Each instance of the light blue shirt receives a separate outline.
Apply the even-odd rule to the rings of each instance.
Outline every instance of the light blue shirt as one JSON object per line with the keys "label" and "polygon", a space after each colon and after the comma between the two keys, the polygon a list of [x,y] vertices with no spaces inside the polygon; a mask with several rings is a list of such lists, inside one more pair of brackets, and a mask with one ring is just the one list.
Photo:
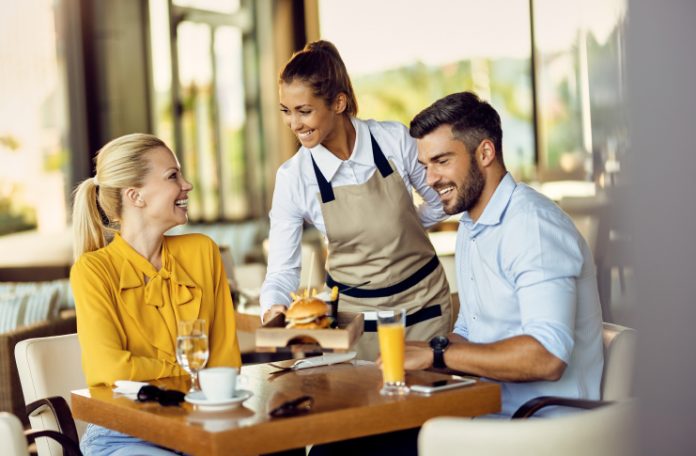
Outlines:
{"label": "light blue shirt", "polygon": [[569,217],[555,203],[526,185],[516,183],[508,173],[502,180],[479,219],[475,223],[466,212],[462,215],[458,232],[455,256],[460,303],[460,309],[454,332],[476,343],[491,343],[519,335],[529,335],[537,340],[551,353],[566,363],[567,367],[561,379],[555,382],[502,382],[502,415],[512,415],[518,407],[533,397],[551,395],[573,398],[599,399],[603,363],[602,322],[594,262],[589,248]]}

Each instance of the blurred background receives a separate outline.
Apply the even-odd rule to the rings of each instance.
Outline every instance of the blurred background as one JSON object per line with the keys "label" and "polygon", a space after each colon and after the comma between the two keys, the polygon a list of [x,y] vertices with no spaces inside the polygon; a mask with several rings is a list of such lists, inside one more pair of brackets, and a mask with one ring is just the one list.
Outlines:
{"label": "blurred background", "polygon": [[193,222],[238,222],[267,216],[276,168],[296,151],[296,143],[279,121],[276,76],[285,61],[309,40],[328,39],[337,45],[353,78],[362,117],[405,122],[442,95],[468,89],[491,101],[503,116],[506,164],[517,178],[529,182],[568,180],[594,182],[604,187],[617,171],[627,143],[625,115],[624,53],[626,5],[624,0],[499,0],[429,1],[425,9],[421,1],[321,0],[28,0],[21,2],[3,1],[0,29],[2,46],[0,78],[0,235],[34,228],[44,233],[59,230],[69,223],[70,190],[93,171],[91,159],[100,146],[116,136],[137,131],[156,133],[172,146],[197,190],[191,195],[190,214]]}
{"label": "blurred background", "polygon": [[[602,216],[611,206],[613,189],[620,186],[621,163],[627,149],[625,67],[626,0],[473,0],[453,1],[349,0],[30,0],[19,2],[4,0],[0,20],[0,100],[0,248],[7,247],[0,267],[68,264],[71,189],[92,174],[94,153],[112,138],[132,132],[151,132],[163,138],[178,155],[185,174],[197,190],[190,194],[189,212],[191,225],[174,231],[204,231],[229,250],[231,265],[255,264],[253,275],[240,279],[244,288],[256,289],[262,276],[271,199],[277,167],[296,152],[298,144],[278,114],[277,73],[292,53],[314,39],[328,39],[336,44],[353,79],[362,118],[399,121],[407,125],[415,114],[438,98],[456,91],[473,90],[496,106],[503,120],[505,162],[515,177],[542,190],[570,213],[596,253],[608,321],[612,304],[620,315],[630,292],[631,269],[606,251],[626,237]],[[323,245],[318,236],[307,229],[305,263],[315,257],[312,277],[305,278],[310,268],[303,263],[303,280],[320,286],[323,276]],[[453,281],[454,220],[434,228],[433,240]]]}
{"label": "blurred background", "polygon": [[[70,264],[70,192],[79,181],[93,174],[93,158],[98,148],[114,137],[131,132],[151,132],[163,138],[177,154],[195,189],[189,202],[190,225],[179,230],[208,232],[228,253],[228,269],[237,271],[238,290],[251,303],[264,274],[264,245],[276,169],[297,150],[297,143],[278,115],[277,73],[294,51],[319,38],[332,40],[343,56],[357,92],[361,117],[408,122],[420,110],[447,93],[471,89],[495,105],[503,119],[505,162],[514,176],[544,192],[570,214],[594,251],[605,320],[638,327],[642,347],[637,374],[639,390],[649,408],[642,418],[641,436],[649,442],[647,454],[687,454],[696,447],[687,434],[694,421],[694,389],[686,379],[693,378],[694,308],[693,176],[696,169],[692,133],[696,102],[693,87],[696,6],[690,0],[525,0],[31,0],[0,0],[0,280],[8,280],[2,271],[58,267],[64,277]],[[432,238],[444,263],[453,268],[453,221],[436,226]],[[309,282],[321,282],[321,244],[308,229],[306,240],[318,264]]]}

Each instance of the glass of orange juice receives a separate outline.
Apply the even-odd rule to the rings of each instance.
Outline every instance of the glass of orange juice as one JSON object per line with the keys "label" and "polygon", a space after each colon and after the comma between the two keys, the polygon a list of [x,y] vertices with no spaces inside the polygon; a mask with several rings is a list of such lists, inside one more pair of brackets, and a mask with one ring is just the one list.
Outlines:
{"label": "glass of orange juice", "polygon": [[404,360],[405,356],[405,328],[406,312],[403,308],[394,310],[382,311],[377,311],[378,335],[382,363],[383,381],[383,387],[380,392],[382,395],[401,395],[408,394],[409,390],[405,382]]}

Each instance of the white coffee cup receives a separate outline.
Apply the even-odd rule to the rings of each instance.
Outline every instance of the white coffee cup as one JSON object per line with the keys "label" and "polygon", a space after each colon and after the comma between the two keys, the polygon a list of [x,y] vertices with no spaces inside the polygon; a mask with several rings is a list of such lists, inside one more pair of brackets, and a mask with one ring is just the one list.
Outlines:
{"label": "white coffee cup", "polygon": [[216,401],[221,401],[235,397],[239,369],[232,367],[213,367],[199,370],[199,384],[207,400]]}

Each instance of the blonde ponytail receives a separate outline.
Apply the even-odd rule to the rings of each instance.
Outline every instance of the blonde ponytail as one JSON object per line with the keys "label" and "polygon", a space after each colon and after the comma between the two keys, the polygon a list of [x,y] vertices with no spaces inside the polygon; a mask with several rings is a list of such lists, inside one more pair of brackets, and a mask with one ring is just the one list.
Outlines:
{"label": "blonde ponytail", "polygon": [[[107,232],[117,230],[122,210],[122,190],[131,187],[141,187],[149,170],[148,160],[145,155],[148,151],[160,147],[167,148],[166,144],[157,137],[147,134],[135,133],[114,139],[101,148],[96,157],[96,177],[87,179],[79,184],[74,193],[73,214],[74,255],[76,260],[84,253],[94,251],[107,245]],[[107,219],[105,224],[102,218],[104,215]]]}
{"label": "blonde ponytail", "polygon": [[74,259],[77,260],[83,253],[96,250],[106,245],[106,238],[103,223],[97,206],[98,188],[93,178],[90,178],[83,181],[74,191],[73,210],[72,216],[74,241],[73,249]]}

